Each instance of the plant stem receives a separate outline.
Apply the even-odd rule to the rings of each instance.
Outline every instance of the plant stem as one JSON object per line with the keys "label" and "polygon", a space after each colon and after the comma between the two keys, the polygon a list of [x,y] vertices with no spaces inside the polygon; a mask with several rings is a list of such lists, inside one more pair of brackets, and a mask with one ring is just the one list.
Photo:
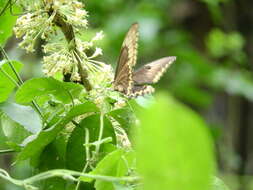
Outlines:
{"label": "plant stem", "polygon": [[4,69],[0,67],[0,71],[12,82],[15,86],[19,87],[20,85],[7,73]]}
{"label": "plant stem", "polygon": [[[82,171],[82,173],[85,173],[86,169],[87,170],[89,163],[88,161],[87,161]],[[78,180],[75,190],[78,190],[81,183],[81,180]]]}
{"label": "plant stem", "polygon": [[[90,159],[90,153],[89,146],[85,146],[86,152],[86,163],[82,171],[82,173],[85,173],[89,165]],[[86,127],[85,129],[85,144],[88,144],[89,142],[89,131]],[[75,190],[78,190],[81,182],[80,179],[77,183]]]}
{"label": "plant stem", "polygon": [[60,169],[54,169],[56,170],[52,170],[45,172],[41,173],[32,177],[28,178],[24,180],[23,181],[27,183],[33,183],[41,180],[50,178],[55,177],[64,177],[68,175],[73,176],[81,176],[93,179],[106,181],[111,182],[127,181],[128,182],[138,181],[139,179],[139,177],[118,177],[108,176],[98,175],[88,174],[70,170]]}
{"label": "plant stem", "polygon": [[[104,127],[104,115],[102,112],[100,115],[100,126],[99,133],[98,142],[100,142],[102,139]],[[101,143],[99,143],[98,144],[95,149],[95,156],[97,156],[98,155]]]}
{"label": "plant stem", "polygon": [[36,182],[50,178],[57,177],[67,178],[74,181],[78,179],[75,178],[75,176],[81,177],[80,176],[97,180],[101,180],[111,182],[123,182],[121,181],[128,182],[135,182],[140,180],[141,179],[137,176],[129,177],[115,177],[111,176],[95,175],[84,173],[79,172],[70,170],[60,169],[50,170],[36,175],[29,178],[23,180],[19,180],[15,179],[8,175],[8,174],[5,170],[1,169],[0,170],[0,178],[1,178],[14,184],[20,186],[25,187],[31,185]]}
{"label": "plant stem", "polygon": [[16,151],[12,149],[7,149],[5,150],[0,150],[0,154],[12,153]]}
{"label": "plant stem", "polygon": [[[74,29],[73,29],[72,25],[66,22],[64,16],[59,13],[58,14],[57,10],[54,18],[53,21],[62,31],[67,41],[72,48],[69,50],[71,51],[75,52],[74,53],[75,58],[77,61],[78,72],[81,78],[81,80],[86,90],[89,91],[93,88],[92,87],[88,79],[88,74],[87,70],[83,68],[82,63],[82,61],[78,58],[80,57],[79,52],[77,48],[75,37]],[[47,13],[50,15],[54,13],[55,11],[52,7],[51,10]]]}
{"label": "plant stem", "polygon": [[[3,47],[0,44],[0,48],[1,50],[3,55],[7,61],[8,64],[12,70],[16,77],[19,83],[19,84],[10,76],[5,71],[1,69],[2,72],[18,87],[23,84],[23,80],[22,79],[16,70],[14,66],[8,56]],[[39,114],[42,119],[45,120],[42,118],[44,118],[42,113],[39,107],[35,101],[33,99],[32,104],[35,109]]]}
{"label": "plant stem", "polygon": [[19,83],[21,84],[19,85],[23,84],[23,80],[22,79],[16,70],[9,58],[7,54],[3,48],[4,47],[0,46],[2,52],[7,61],[8,64],[11,68],[13,72],[17,78]]}

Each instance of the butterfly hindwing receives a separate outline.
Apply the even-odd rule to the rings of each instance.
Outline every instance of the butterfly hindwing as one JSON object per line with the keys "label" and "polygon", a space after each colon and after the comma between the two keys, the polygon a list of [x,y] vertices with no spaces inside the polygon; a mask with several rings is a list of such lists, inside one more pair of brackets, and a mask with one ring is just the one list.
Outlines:
{"label": "butterfly hindwing", "polygon": [[133,75],[134,84],[138,85],[151,84],[158,82],[158,81],[167,69],[176,59],[176,57],[172,56],[170,57],[168,57],[162,58],[147,64],[143,66],[134,72]]}
{"label": "butterfly hindwing", "polygon": [[144,85],[138,86],[139,85],[134,85],[131,91],[131,95],[130,93],[129,97],[132,98],[145,95],[148,94],[150,94],[154,92],[154,88],[152,86],[148,85]]}
{"label": "butterfly hindwing", "polygon": [[137,54],[138,28],[138,24],[133,24],[129,30],[126,36],[122,45],[121,52],[118,60],[114,81],[114,86],[115,90],[117,90],[127,95],[130,94],[132,87],[133,84],[132,73],[133,66],[136,64]]}

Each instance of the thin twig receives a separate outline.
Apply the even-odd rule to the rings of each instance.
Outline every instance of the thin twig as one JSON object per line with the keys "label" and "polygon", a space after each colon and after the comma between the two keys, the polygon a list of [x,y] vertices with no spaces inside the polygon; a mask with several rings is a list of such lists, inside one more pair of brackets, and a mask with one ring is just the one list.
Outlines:
{"label": "thin twig", "polygon": [[[102,139],[104,127],[104,116],[102,112],[100,115],[100,124],[99,133],[98,142],[100,142]],[[95,149],[95,156],[97,156],[98,155],[101,143],[99,143],[98,144]]]}
{"label": "thin twig", "polygon": [[[82,171],[82,173],[85,173],[88,168],[88,167],[90,163],[90,151],[89,147],[90,148],[89,146],[85,146],[86,154],[86,163]],[[85,144],[88,144],[89,142],[89,131],[86,127],[85,129]],[[75,190],[78,190],[81,182],[80,179],[77,183]]]}
{"label": "thin twig", "polygon": [[20,85],[14,80],[16,79],[14,79],[1,67],[0,66],[0,71],[12,82],[15,86],[19,87]]}
{"label": "thin twig", "polygon": [[19,83],[22,84],[23,84],[23,80],[22,79],[16,70],[14,66],[10,60],[7,54],[2,46],[0,46],[1,50],[3,55],[7,61],[8,64],[17,78]]}
{"label": "thin twig", "polygon": [[[8,56],[3,47],[0,44],[0,48],[3,55],[7,61],[8,64],[12,70],[18,80],[19,84],[15,82],[15,83],[17,86],[18,87],[23,84],[23,80],[22,79],[16,70],[14,66]],[[42,120],[43,119],[44,121],[44,117],[41,110],[40,109],[40,108],[36,102],[36,100],[35,102],[33,99],[32,104],[35,109],[39,114]],[[12,79],[11,81],[13,81]]]}
{"label": "thin twig", "polygon": [[4,154],[16,152],[15,150],[11,149],[7,149],[5,150],[0,150],[0,154]]}

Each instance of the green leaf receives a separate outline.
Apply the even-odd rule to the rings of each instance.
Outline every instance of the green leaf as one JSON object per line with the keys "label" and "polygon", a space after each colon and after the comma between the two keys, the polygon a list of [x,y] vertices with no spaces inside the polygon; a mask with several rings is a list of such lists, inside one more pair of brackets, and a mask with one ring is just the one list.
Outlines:
{"label": "green leaf", "polygon": [[213,150],[213,146],[210,135],[207,131],[207,127],[198,115],[185,106],[180,104],[167,95],[158,95],[156,103],[152,105],[147,109],[143,110],[139,113],[139,117],[141,126],[138,127],[136,143],[137,155],[137,167],[139,172],[143,178],[144,190],[165,189],[203,190],[208,190],[215,170],[215,166]]}
{"label": "green leaf", "polygon": [[96,106],[96,105],[90,102],[86,102],[86,103],[78,105],[74,107],[69,111],[65,117],[60,120],[53,126],[47,129],[42,131],[37,135],[35,135],[24,141],[23,144],[25,146],[21,153],[17,156],[17,161],[20,161],[25,160],[31,157],[39,154],[45,147],[46,146],[54,140],[58,134],[65,126],[67,124],[74,118],[80,115],[91,112],[98,112],[99,110]]}
{"label": "green leaf", "polygon": [[64,128],[62,132],[58,134],[58,135],[54,140],[53,142],[46,146],[42,152],[43,153],[38,153],[38,154],[32,157],[31,162],[30,162],[32,166],[37,168],[41,171],[46,171],[51,169],[64,168],[65,168],[65,157],[67,141],[69,135],[68,134],[68,129]]}
{"label": "green leaf", "polygon": [[[12,91],[16,86],[2,71],[2,70],[6,73],[16,81],[17,81],[17,79],[11,68],[8,64],[8,61],[6,60],[4,60],[0,62],[0,102],[4,102],[9,96]],[[13,65],[17,72],[19,72],[21,69],[23,65],[19,62],[15,61],[11,61]]]}
{"label": "green leaf", "polygon": [[[106,156],[98,163],[96,167],[91,173],[89,174],[110,176],[119,177],[125,176],[134,164],[134,153],[130,151],[131,152],[127,152],[121,148],[110,153]],[[96,190],[114,190],[114,186],[113,183],[100,180],[96,180],[95,185]],[[80,179],[86,182],[87,182],[91,181],[87,178],[85,178],[81,177]]]}
{"label": "green leaf", "polygon": [[16,101],[21,104],[25,104],[29,103],[33,100],[44,95],[52,95],[58,100],[64,103],[69,103],[73,101],[73,97],[77,96],[83,89],[83,86],[79,85],[79,84],[63,82],[56,80],[52,78],[35,78],[25,82],[19,89],[16,94]]}
{"label": "green leaf", "polygon": [[40,171],[46,171],[52,169],[56,169],[65,168],[65,157],[66,149],[68,134],[64,133],[65,131],[61,133],[60,133],[54,141],[45,147],[41,154],[38,154],[37,160],[32,160],[37,162],[38,163],[34,162],[33,163],[37,169],[38,167]]}
{"label": "green leaf", "polygon": [[2,114],[2,115],[0,118],[0,124],[2,128],[4,134],[7,138],[6,142],[5,140],[4,142],[9,146],[14,147],[14,146],[18,147],[21,142],[30,135],[32,134],[28,132],[28,131],[24,129],[24,127],[15,122],[9,118],[6,114]]}
{"label": "green leaf", "polygon": [[42,128],[42,122],[38,113],[33,110],[30,106],[24,106],[13,103],[7,102],[3,103],[0,103],[0,109],[14,121],[18,123],[22,126],[28,131],[32,133],[38,133]]}
{"label": "green leaf", "polygon": [[[9,10],[7,9],[3,15],[0,16],[0,21],[1,19],[0,26],[0,45],[4,46],[4,45],[9,37],[12,35],[12,31],[16,21],[17,17],[18,16],[12,16]],[[9,0],[1,0],[0,3],[0,11],[2,11],[2,9],[8,1]],[[14,4],[14,10],[16,10],[17,9]]]}
{"label": "green leaf", "polygon": [[212,185],[211,190],[229,190],[229,189],[224,182],[220,179],[216,177],[215,178],[214,176]]}
{"label": "green leaf", "polygon": [[[69,139],[67,147],[66,161],[67,165],[68,168],[73,170],[82,171],[83,168],[86,162],[85,142],[86,133],[85,128],[87,128],[89,132],[89,144],[98,140],[99,133],[100,115],[96,114],[85,118],[80,122],[79,126],[74,129]],[[112,144],[116,144],[116,138],[115,134],[114,129],[110,121],[105,116],[104,118],[104,125],[103,138],[110,137],[112,138]],[[107,144],[102,144],[99,153],[100,157],[103,157],[105,153],[108,153],[108,148]],[[95,151],[94,146],[90,147],[90,151]],[[109,151],[111,150],[110,148]]]}
{"label": "green leaf", "polygon": [[67,148],[66,156],[67,164],[67,168],[72,169],[78,171],[82,171],[82,167],[83,168],[86,161],[86,154],[84,145],[85,141],[85,132],[84,128],[80,127],[75,127],[75,128],[71,134],[71,135],[68,141]]}

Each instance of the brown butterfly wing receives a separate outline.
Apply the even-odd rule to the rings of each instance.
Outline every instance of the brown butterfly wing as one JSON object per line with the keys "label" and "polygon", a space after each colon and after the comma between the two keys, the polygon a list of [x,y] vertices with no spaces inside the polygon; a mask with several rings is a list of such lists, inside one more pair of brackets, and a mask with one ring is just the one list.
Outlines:
{"label": "brown butterfly wing", "polygon": [[137,45],[138,37],[138,24],[136,23],[131,26],[125,38],[123,43],[117,65],[114,81],[114,89],[123,93],[127,95],[131,92],[131,89],[133,84],[132,73],[133,67],[136,63],[137,55],[137,49],[138,43]]}
{"label": "brown butterfly wing", "polygon": [[154,88],[152,86],[148,85],[142,85],[140,86],[134,85],[131,91],[131,94],[129,96],[130,98],[134,98],[140,96],[147,95],[145,94],[150,94],[154,92]]}
{"label": "brown butterfly wing", "polygon": [[172,56],[171,57],[167,57],[159,59],[143,66],[137,70],[133,73],[133,80],[135,85],[153,84],[154,83],[158,82],[158,81],[167,69],[176,59],[176,57]]}

